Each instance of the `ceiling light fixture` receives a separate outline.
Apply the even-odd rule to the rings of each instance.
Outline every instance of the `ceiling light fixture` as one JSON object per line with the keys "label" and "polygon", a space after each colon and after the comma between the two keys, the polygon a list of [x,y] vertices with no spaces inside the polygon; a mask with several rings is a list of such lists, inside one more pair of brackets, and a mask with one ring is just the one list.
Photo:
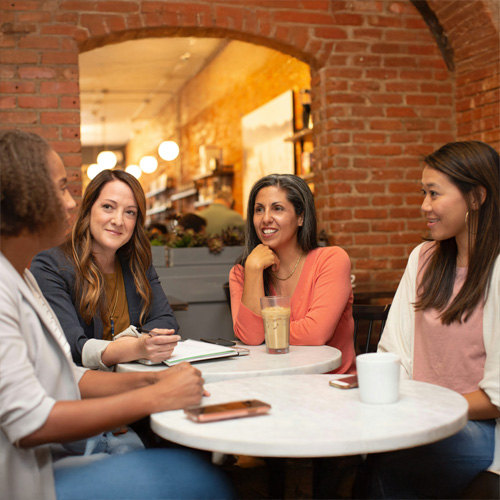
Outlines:
{"label": "ceiling light fixture", "polygon": [[104,168],[100,165],[97,163],[92,163],[87,169],[87,175],[90,180],[91,180],[99,174]]}
{"label": "ceiling light fixture", "polygon": [[137,179],[139,179],[140,178],[142,174],[142,170],[141,169],[138,165],[132,164],[131,164],[127,166],[125,170],[126,172],[132,175]]}
{"label": "ceiling light fixture", "polygon": [[139,163],[140,167],[144,173],[152,173],[156,170],[158,166],[158,162],[156,158],[152,156],[144,156],[140,161]]}
{"label": "ceiling light fixture", "polygon": [[158,153],[161,158],[166,161],[171,161],[175,160],[178,156],[180,151],[179,147],[176,142],[172,141],[165,141],[160,144],[158,149]]}

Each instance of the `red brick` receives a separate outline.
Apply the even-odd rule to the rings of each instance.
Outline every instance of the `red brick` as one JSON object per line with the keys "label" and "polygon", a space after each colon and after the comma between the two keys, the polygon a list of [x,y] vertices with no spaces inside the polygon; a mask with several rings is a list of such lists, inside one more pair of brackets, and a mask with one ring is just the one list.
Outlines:
{"label": "red brick", "polygon": [[13,124],[11,125],[20,124],[29,124],[36,123],[37,119],[37,114],[34,112],[23,111],[25,112],[17,111],[11,112],[0,112],[0,123],[5,124]]}
{"label": "red brick", "polygon": [[403,231],[405,228],[405,222],[397,220],[389,220],[385,221],[374,221],[372,224],[372,230],[375,231],[394,232]]}
{"label": "red brick", "polygon": [[70,82],[65,81],[61,82],[40,82],[40,92],[43,94],[78,94],[79,88],[77,82]]}
{"label": "red brick", "polygon": [[401,122],[398,120],[372,120],[370,124],[370,129],[375,130],[385,130],[389,131],[394,130],[399,130],[403,127],[402,126]]}
{"label": "red brick", "polygon": [[0,52],[0,60],[2,64],[32,64],[37,62],[37,54],[35,51],[19,50],[10,50],[2,49]]}
{"label": "red brick", "polygon": [[402,196],[398,195],[387,195],[383,196],[379,195],[380,196],[373,196],[372,199],[372,205],[375,206],[388,206],[392,205],[397,206],[402,204],[403,200]]}
{"label": "red brick", "polygon": [[80,101],[79,97],[74,96],[76,97],[61,97],[61,108],[66,109],[80,109]]}
{"label": "red brick", "polygon": [[47,52],[42,55],[42,64],[46,65],[61,64],[73,64],[78,65],[78,52],[64,52],[58,51],[56,52]]}
{"label": "red brick", "polygon": [[412,117],[416,117],[417,116],[415,111],[413,107],[404,107],[400,106],[402,107],[388,107],[386,111],[387,117],[394,118]]}
{"label": "red brick", "polygon": [[138,11],[138,2],[134,2],[114,1],[101,0],[96,3],[97,11],[104,12],[117,12],[121,13],[136,12]]}
{"label": "red brick", "polygon": [[58,104],[58,96],[51,97],[35,96],[19,96],[18,100],[20,108],[57,108]]}
{"label": "red brick", "polygon": [[314,32],[315,36],[319,38],[340,40],[338,39],[347,39],[348,35],[346,31],[338,27],[332,27],[318,27],[314,28]]}
{"label": "red brick", "polygon": [[80,112],[41,112],[41,124],[80,124]]}
{"label": "red brick", "polygon": [[59,40],[57,37],[45,36],[41,36],[29,35],[31,36],[22,37],[19,42],[19,48],[32,48],[40,50],[41,49],[59,49]]}
{"label": "red brick", "polygon": [[390,145],[380,145],[376,146],[370,146],[369,150],[369,154],[372,154],[378,156],[382,155],[383,156],[390,156],[397,155],[401,154],[402,151],[400,146]]}
{"label": "red brick", "polygon": [[357,133],[353,134],[353,139],[355,143],[384,143],[385,141],[385,134],[367,133]]}
{"label": "red brick", "polygon": [[375,234],[371,234],[361,235],[355,235],[355,245],[384,245],[388,243],[388,239],[387,235],[383,234]]}
{"label": "red brick", "polygon": [[21,94],[22,93],[34,93],[36,88],[34,82],[28,82],[24,81],[20,82],[12,81],[0,81],[0,93],[6,94],[11,93]]}
{"label": "red brick", "polygon": [[23,67],[19,68],[19,74],[20,78],[25,79],[48,79],[56,77],[56,72],[54,68],[42,67],[37,66],[33,67],[26,66],[28,67]]}
{"label": "red brick", "polygon": [[1,96],[0,94],[0,109],[12,109],[16,108],[16,97],[14,96]]}

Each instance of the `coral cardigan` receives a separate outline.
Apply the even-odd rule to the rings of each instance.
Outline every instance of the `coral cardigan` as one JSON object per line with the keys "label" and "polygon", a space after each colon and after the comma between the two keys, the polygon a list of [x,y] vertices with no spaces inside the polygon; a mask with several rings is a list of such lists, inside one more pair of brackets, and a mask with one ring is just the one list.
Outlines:
{"label": "coral cardigan", "polygon": [[[353,293],[350,279],[351,267],[347,253],[339,247],[326,247],[315,249],[308,253],[296,288],[291,300],[290,344],[295,345],[329,345],[342,351],[342,363],[336,373],[355,373],[355,355],[353,339],[354,322],[352,316]],[[245,272],[244,267],[237,265],[232,268],[230,275],[231,306],[235,336],[247,344],[258,345],[264,341],[264,330],[262,317],[253,312],[241,303]]]}

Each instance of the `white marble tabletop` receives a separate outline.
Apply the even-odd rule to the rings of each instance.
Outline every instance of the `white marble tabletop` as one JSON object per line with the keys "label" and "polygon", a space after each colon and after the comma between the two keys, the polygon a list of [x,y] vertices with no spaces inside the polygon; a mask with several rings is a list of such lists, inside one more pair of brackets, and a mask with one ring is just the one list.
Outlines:
{"label": "white marble tabletop", "polygon": [[267,415],[208,423],[196,423],[187,419],[182,410],[158,413],[151,416],[151,428],[161,437],[185,446],[224,453],[257,456],[288,457],[312,457],[354,455],[408,448],[434,442],[454,434],[466,426],[468,406],[466,400],[456,392],[435,385],[413,381],[401,381],[400,399],[397,403],[386,405],[371,405],[359,402],[358,389],[341,390],[328,385],[333,375],[293,375],[276,377],[247,378],[209,384],[205,386],[212,396],[203,399],[203,404],[212,404],[245,399],[259,399],[271,405],[272,409]]}
{"label": "white marble tabletop", "polygon": [[[290,352],[286,354],[266,354],[265,345],[253,346],[248,346],[238,343],[238,345],[249,349],[250,355],[240,356],[200,362],[194,364],[202,373],[204,380],[208,383],[247,377],[257,377],[275,375],[314,374],[326,373],[339,367],[341,363],[341,353],[338,349],[327,346],[290,346]],[[135,362],[117,365],[116,372],[125,372],[159,370],[168,368],[165,364],[148,366]]]}

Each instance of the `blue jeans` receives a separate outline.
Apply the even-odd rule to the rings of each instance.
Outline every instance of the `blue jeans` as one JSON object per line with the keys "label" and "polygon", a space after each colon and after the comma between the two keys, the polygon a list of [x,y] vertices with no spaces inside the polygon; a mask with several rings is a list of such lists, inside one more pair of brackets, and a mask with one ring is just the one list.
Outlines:
{"label": "blue jeans", "polygon": [[436,443],[409,449],[369,456],[372,476],[369,498],[395,498],[399,499],[418,498],[459,498],[463,491],[479,472],[487,469],[493,460],[495,440],[495,420],[483,420],[481,421],[469,421],[465,428],[457,434]]}
{"label": "blue jeans", "polygon": [[102,453],[95,455],[76,457],[70,457],[67,461],[62,460],[54,464],[54,471],[56,495],[58,500],[110,500],[125,499],[129,500],[192,499],[234,499],[235,495],[231,484],[224,474],[198,453],[190,449],[158,448],[132,451],[124,454],[110,455]]}

